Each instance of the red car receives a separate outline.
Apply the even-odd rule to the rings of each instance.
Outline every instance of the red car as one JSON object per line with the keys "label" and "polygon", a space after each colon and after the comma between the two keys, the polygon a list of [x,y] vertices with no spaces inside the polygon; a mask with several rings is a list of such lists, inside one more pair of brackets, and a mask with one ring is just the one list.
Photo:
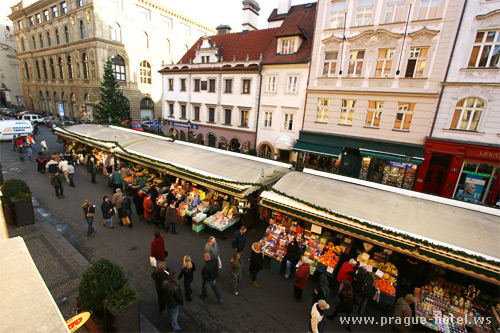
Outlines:
{"label": "red car", "polygon": [[143,132],[144,131],[139,122],[135,121],[129,122],[129,120],[125,120],[120,123],[124,126],[125,126],[129,127],[134,130]]}
{"label": "red car", "polygon": [[43,118],[43,122],[47,127],[51,127],[52,125],[52,124],[56,123],[57,120],[55,116],[50,116]]}

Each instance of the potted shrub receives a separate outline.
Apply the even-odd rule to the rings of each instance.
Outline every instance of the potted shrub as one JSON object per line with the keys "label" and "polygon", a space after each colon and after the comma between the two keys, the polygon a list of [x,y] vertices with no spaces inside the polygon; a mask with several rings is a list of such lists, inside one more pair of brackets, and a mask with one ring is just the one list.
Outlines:
{"label": "potted shrub", "polygon": [[140,332],[140,315],[139,308],[138,293],[130,288],[128,283],[119,290],[113,293],[106,298],[104,312],[104,327],[106,332]]}
{"label": "potted shrub", "polygon": [[32,202],[32,195],[29,187],[24,180],[17,179],[9,179],[3,183],[2,192],[5,199],[4,203],[7,207],[6,210],[10,212],[7,216],[10,216],[8,220],[11,223],[16,222],[18,226],[24,226],[32,224],[35,222],[34,215],[34,210]]}
{"label": "potted shrub", "polygon": [[[136,292],[129,288],[127,278],[123,269],[115,263],[108,259],[103,257],[90,264],[88,268],[82,273],[82,278],[78,288],[78,299],[79,305],[84,311],[88,311],[92,314],[87,326],[91,329],[93,323],[97,324],[97,331],[110,331],[107,326],[114,327],[122,327],[121,332],[127,324],[117,323],[115,321],[123,318],[115,316],[110,321],[109,325],[104,325],[104,303],[108,298],[112,307],[116,308],[114,313],[118,313],[127,311],[129,305],[133,308],[128,314],[131,318],[134,308],[137,313],[137,319],[139,316],[138,297]],[[133,331],[139,331],[135,327]]]}

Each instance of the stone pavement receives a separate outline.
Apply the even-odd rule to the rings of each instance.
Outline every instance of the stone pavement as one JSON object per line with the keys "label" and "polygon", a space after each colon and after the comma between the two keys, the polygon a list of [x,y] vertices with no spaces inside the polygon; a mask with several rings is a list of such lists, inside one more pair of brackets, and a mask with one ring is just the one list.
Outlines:
{"label": "stone pavement", "polygon": [[[133,215],[134,229],[118,226],[114,229],[103,227],[100,212],[96,214],[94,226],[98,233],[92,238],[85,237],[87,227],[81,207],[84,200],[88,199],[99,207],[103,195],[112,195],[104,177],[98,175],[97,184],[91,184],[90,177],[83,166],[76,167],[75,188],[64,186],[65,198],[57,199],[53,188],[49,183],[49,175],[36,172],[36,162],[20,162],[15,155],[10,142],[0,142],[0,161],[3,165],[4,178],[19,178],[27,181],[35,198],[36,221],[35,225],[22,228],[9,227],[10,236],[23,236],[39,270],[63,315],[67,319],[74,315],[74,308],[80,272],[93,260],[105,256],[123,266],[129,279],[132,288],[138,291],[141,299],[142,332],[171,330],[164,317],[158,313],[156,296],[149,263],[150,244],[155,228],[137,220],[137,215]],[[266,226],[262,223],[248,232],[247,246],[242,255],[244,263],[243,279],[240,286],[240,296],[232,295],[229,273],[229,259],[233,251],[231,247],[231,237],[222,241],[219,233],[213,233],[217,238],[223,264],[217,283],[224,299],[224,305],[219,305],[212,291],[208,290],[209,298],[207,302],[200,301],[201,287],[201,270],[203,263],[203,249],[209,234],[194,235],[188,226],[178,227],[179,235],[162,232],[169,255],[167,261],[171,271],[180,272],[183,255],[189,254],[197,266],[193,287],[193,302],[186,302],[179,313],[179,322],[184,331],[195,332],[244,331],[267,332],[303,332],[307,330],[311,307],[311,295],[318,282],[313,278],[308,283],[301,303],[293,302],[293,279],[288,280],[269,271],[269,261],[258,274],[259,290],[253,287],[247,275],[251,244],[262,237]],[[62,146],[55,142],[55,138],[46,127],[41,126],[42,137],[46,139],[51,151],[62,152]],[[391,331],[389,326],[382,327],[373,325],[353,325],[353,331]],[[327,321],[326,331],[346,331],[338,321]],[[370,308],[371,313],[381,313],[378,308]],[[37,137],[37,150],[41,140]],[[230,232],[237,231],[235,226]]]}

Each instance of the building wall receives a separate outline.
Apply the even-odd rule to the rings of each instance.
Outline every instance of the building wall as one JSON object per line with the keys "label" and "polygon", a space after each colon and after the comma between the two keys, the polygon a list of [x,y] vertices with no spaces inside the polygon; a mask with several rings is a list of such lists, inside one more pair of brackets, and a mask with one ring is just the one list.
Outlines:
{"label": "building wall", "polygon": [[[461,0],[440,1],[436,16],[431,19],[419,19],[421,1],[415,1],[411,10],[406,39],[404,38],[405,24],[409,6],[407,2],[401,16],[401,22],[385,23],[385,18],[388,6],[387,1],[374,1],[372,19],[365,25],[357,26],[355,21],[357,14],[357,1],[346,1],[345,30],[345,39],[343,43],[343,24],[336,28],[330,28],[331,1],[320,0],[318,4],[318,12],[311,66],[311,73],[304,122],[304,130],[350,135],[367,138],[374,138],[423,145],[426,137],[429,133],[437,103],[441,81],[444,75],[461,7]],[[419,47],[428,48],[428,53],[422,77],[405,77],[406,70],[410,65],[409,55],[410,49]],[[393,130],[395,117],[399,102],[416,103],[409,131]],[[368,101],[383,101],[384,105],[379,129],[365,126]],[[394,49],[391,69],[386,77],[376,77],[376,68],[380,50],[386,48]],[[341,99],[356,100],[352,125],[339,125]],[[365,50],[361,72],[356,76],[349,75],[351,51]],[[318,98],[331,98],[328,122],[317,122]],[[331,78],[324,74],[325,52],[338,52],[337,60],[337,68]],[[396,74],[401,54],[400,73]]]}
{"label": "building wall", "polygon": [[[285,134],[297,139],[299,138],[299,132],[302,128],[302,124],[304,113],[307,83],[309,68],[308,64],[287,64],[283,65],[264,65],[262,72],[262,91],[259,116],[257,136],[257,152],[259,155],[263,144],[269,145],[272,150],[272,157],[277,156],[278,150],[274,145],[279,136]],[[296,92],[287,92],[287,81],[289,76],[298,76]],[[293,115],[293,126],[292,130],[285,129],[284,123],[285,119],[285,114],[289,114]],[[268,86],[270,76],[276,76],[276,87],[275,92],[269,91]],[[265,127],[265,112],[272,112],[272,127]]]}
{"label": "building wall", "polygon": [[[163,65],[176,61],[198,39],[200,34],[214,34],[215,30],[190,19],[153,2],[133,0],[83,0],[83,6],[77,8],[77,1],[66,1],[67,13],[62,15],[61,1],[39,1],[23,8],[23,3],[14,6],[11,20],[22,23],[22,28],[16,28],[16,36],[20,47],[21,39],[25,40],[25,52],[20,52],[18,57],[21,68],[27,61],[31,74],[29,79],[23,73],[23,90],[29,98],[28,107],[41,112],[43,101],[39,95],[40,90],[52,96],[55,90],[60,97],[63,91],[67,97],[75,94],[75,105],[78,113],[77,117],[81,118],[83,109],[91,106],[84,100],[87,93],[90,98],[90,103],[95,104],[99,99],[99,87],[105,61],[117,54],[123,57],[125,61],[126,81],[121,83],[123,94],[129,100],[131,117],[135,120],[141,120],[140,103],[143,98],[151,98],[155,104],[153,118],[161,117],[161,78],[158,72]],[[72,56],[75,75],[73,79],[67,78],[68,68],[66,61],[64,67],[66,75],[64,79],[37,79],[35,61],[44,59],[48,62],[61,56],[65,59],[68,55]],[[146,60],[150,67],[151,82],[141,83],[141,75],[140,64]],[[83,79],[81,58],[83,53],[88,54],[89,78]],[[41,23],[30,26],[30,17],[35,16],[39,13],[42,17]],[[69,28],[70,42],[65,43],[64,26]],[[52,41],[51,46],[46,45],[46,32],[51,34]],[[53,17],[52,11],[53,5],[58,7],[59,17]],[[80,22],[85,26],[85,38],[81,39]],[[60,44],[55,43],[55,29],[59,30]],[[46,8],[50,13],[50,19],[46,21],[43,18]],[[40,49],[39,40],[40,33],[44,39],[44,47]],[[37,47],[33,49],[31,37],[35,36]],[[111,27],[115,27],[117,32],[113,36]]]}
{"label": "building wall", "polygon": [[8,92],[10,103],[21,106],[24,105],[24,99],[21,81],[21,75],[18,61],[16,56],[17,50],[17,46],[15,42],[14,30],[12,22],[6,17],[0,17],[0,45],[2,46],[0,49],[0,87],[4,86],[11,91]]}

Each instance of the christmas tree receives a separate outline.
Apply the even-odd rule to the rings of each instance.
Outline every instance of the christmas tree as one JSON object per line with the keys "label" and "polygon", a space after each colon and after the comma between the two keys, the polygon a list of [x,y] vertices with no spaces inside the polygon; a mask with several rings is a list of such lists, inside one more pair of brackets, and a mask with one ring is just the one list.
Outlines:
{"label": "christmas tree", "polygon": [[104,66],[104,73],[100,88],[100,101],[94,106],[95,112],[95,117],[100,123],[119,124],[125,120],[129,120],[129,110],[125,99],[121,91],[119,90],[120,86],[113,72],[112,62],[108,59]]}

